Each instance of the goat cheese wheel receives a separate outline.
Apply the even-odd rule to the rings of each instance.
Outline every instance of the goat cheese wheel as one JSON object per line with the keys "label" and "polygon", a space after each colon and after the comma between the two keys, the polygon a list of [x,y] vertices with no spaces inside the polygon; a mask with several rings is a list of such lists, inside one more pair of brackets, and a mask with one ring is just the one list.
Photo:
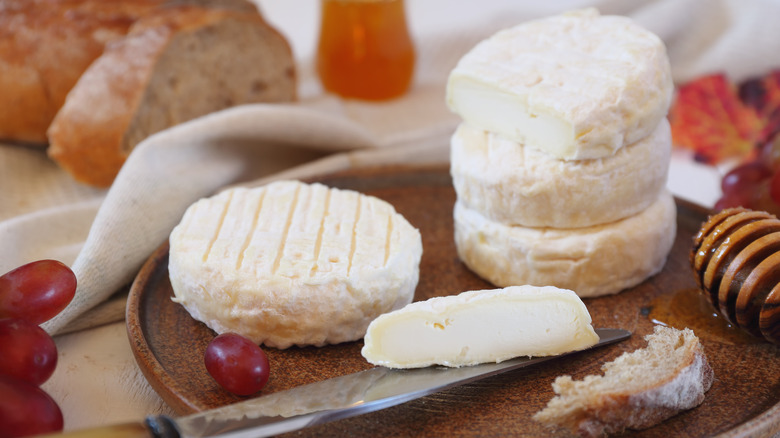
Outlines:
{"label": "goat cheese wheel", "polygon": [[478,211],[490,219],[507,224],[532,227],[578,228],[613,222],[638,213],[651,205],[665,188],[672,149],[670,124],[665,118],[650,135],[631,145],[625,146],[609,157],[585,160],[565,161],[489,132],[477,129],[468,124],[461,124],[451,139],[451,174],[458,199],[467,207]]}
{"label": "goat cheese wheel", "polygon": [[660,38],[624,16],[601,16],[596,9],[591,8],[526,22],[501,31],[479,43],[463,57],[449,75],[446,98],[449,108],[469,124],[545,152],[557,158],[569,160],[598,158],[612,155],[621,147],[638,141],[651,133],[666,114],[670,105],[674,88],[666,49]]}
{"label": "goat cheese wheel", "polygon": [[527,284],[541,286],[549,285],[574,291],[581,297],[592,297],[613,294],[634,286],[660,271],[663,267],[676,235],[676,206],[672,195],[664,190],[657,200],[642,212],[619,221],[585,228],[565,229],[511,226],[493,221],[457,201],[454,210],[455,242],[459,257],[473,272],[499,287]]}
{"label": "goat cheese wheel", "polygon": [[369,325],[362,354],[371,363],[392,368],[414,368],[435,365],[458,367],[491,362],[495,363],[521,356],[549,356],[585,349],[597,343],[599,339],[591,325],[591,317],[585,305],[574,292],[553,287],[537,287],[524,285],[499,289],[462,292],[458,295],[431,298],[425,301],[411,303],[403,308],[380,316]]}
{"label": "goat cheese wheel", "polygon": [[191,205],[170,235],[169,274],[175,298],[192,316],[218,333],[234,332],[271,347],[320,346],[362,339],[369,323],[380,314],[402,307],[411,302],[418,280],[422,246],[420,233],[386,201],[353,191],[329,188],[321,184],[306,184],[296,181],[280,181],[256,188],[232,188]]}

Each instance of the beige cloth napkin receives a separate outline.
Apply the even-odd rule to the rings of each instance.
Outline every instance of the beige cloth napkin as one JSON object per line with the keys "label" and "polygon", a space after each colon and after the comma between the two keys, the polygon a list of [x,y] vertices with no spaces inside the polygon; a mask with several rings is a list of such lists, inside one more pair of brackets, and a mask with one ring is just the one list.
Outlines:
{"label": "beige cloth napkin", "polygon": [[392,161],[447,160],[447,139],[459,120],[444,105],[445,77],[460,56],[481,39],[498,30],[524,20],[576,7],[595,5],[604,13],[626,13],[666,41],[676,81],[684,81],[705,73],[725,71],[736,81],[778,67],[780,3],[770,0],[628,0],[570,1],[547,5],[521,6],[507,1],[504,10],[469,26],[434,35],[416,35],[419,63],[413,90],[401,99],[381,104],[346,101],[320,95],[309,63],[301,62],[303,99],[299,104],[242,106],[204,117],[152,136],[134,150],[115,183],[108,191],[92,189],[72,182],[41,151],[0,144],[0,238],[5,245],[0,257],[0,271],[4,272],[24,262],[45,257],[60,259],[71,264],[80,281],[76,299],[63,314],[45,325],[54,334],[122,318],[124,301],[120,291],[129,284],[148,255],[164,241],[188,204],[226,185],[258,179],[296,178],[348,167]]}

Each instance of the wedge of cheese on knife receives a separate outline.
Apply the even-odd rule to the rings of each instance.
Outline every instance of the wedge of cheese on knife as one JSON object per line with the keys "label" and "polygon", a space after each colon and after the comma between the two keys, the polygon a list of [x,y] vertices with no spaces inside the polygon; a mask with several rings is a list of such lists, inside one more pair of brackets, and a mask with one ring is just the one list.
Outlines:
{"label": "wedge of cheese on knife", "polygon": [[596,344],[599,338],[591,325],[591,317],[585,305],[573,291],[549,286],[539,287],[523,285],[491,290],[468,291],[455,296],[439,297],[409,304],[401,309],[381,315],[370,324],[365,337],[362,354],[370,363],[391,368],[414,368],[438,365],[457,367],[489,362],[499,362],[521,356],[549,356],[585,349]]}

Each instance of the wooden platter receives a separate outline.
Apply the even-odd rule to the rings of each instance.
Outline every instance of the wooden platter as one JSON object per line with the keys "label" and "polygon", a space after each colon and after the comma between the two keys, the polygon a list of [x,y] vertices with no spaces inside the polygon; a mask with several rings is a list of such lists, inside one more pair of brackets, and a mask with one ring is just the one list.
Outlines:
{"label": "wooden platter", "polygon": [[[678,228],[674,247],[662,272],[636,287],[612,296],[584,300],[593,318],[593,326],[624,328],[635,333],[629,340],[593,351],[579,353],[532,368],[519,370],[415,400],[402,405],[296,432],[296,436],[453,436],[550,436],[550,432],[530,419],[553,395],[551,384],[558,375],[569,374],[577,378],[600,373],[601,365],[624,352],[645,346],[643,338],[657,324],[692,328],[703,342],[716,379],[703,404],[648,430],[629,432],[625,435],[647,437],[774,436],[780,433],[780,347],[753,339],[726,325],[697,293],[688,258],[693,235],[709,213],[704,209],[678,199]],[[177,412],[183,415],[243,400],[222,390],[208,375],[203,364],[203,353],[214,333],[204,325],[192,319],[184,309],[170,300],[172,293],[167,270],[168,247],[166,242],[149,258],[131,288],[127,311],[127,330],[140,369],[158,393]],[[329,186],[352,189],[387,200],[422,232],[424,252],[415,300],[476,289],[493,287],[470,272],[459,260],[454,247],[452,213],[455,197],[447,167],[405,167],[364,168],[327,175],[315,179]],[[320,348],[292,348],[284,351],[265,347],[271,366],[271,379],[259,396],[366,369],[371,366],[360,356],[361,341]]]}

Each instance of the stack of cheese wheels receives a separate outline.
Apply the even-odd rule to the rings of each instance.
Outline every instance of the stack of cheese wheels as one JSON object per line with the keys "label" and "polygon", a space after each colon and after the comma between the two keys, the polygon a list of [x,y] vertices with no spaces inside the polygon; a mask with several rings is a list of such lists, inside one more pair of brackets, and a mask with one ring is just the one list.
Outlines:
{"label": "stack of cheese wheels", "polygon": [[674,89],[664,42],[626,17],[601,15],[593,8],[532,21],[500,32],[476,45],[451,72],[447,88],[447,105],[464,120],[451,139],[451,173],[457,196],[454,212],[456,246],[461,259],[474,272],[499,287],[522,284],[549,285],[572,290],[582,297],[612,294],[638,284],[662,269],[676,234],[676,209],[672,195],[665,189],[671,151],[671,132],[666,116]]}

